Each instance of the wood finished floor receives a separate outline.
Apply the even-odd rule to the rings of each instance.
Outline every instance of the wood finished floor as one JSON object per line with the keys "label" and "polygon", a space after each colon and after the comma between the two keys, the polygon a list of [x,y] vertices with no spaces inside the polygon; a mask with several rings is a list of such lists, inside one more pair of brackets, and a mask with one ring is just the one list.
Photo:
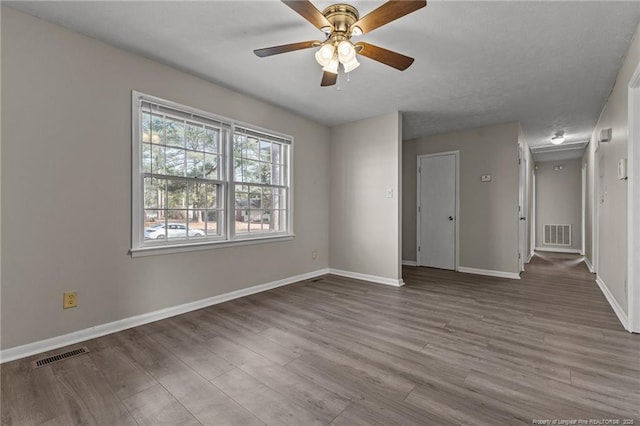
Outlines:
{"label": "wood finished floor", "polygon": [[34,370],[30,364],[37,356],[1,365],[2,425],[69,424],[133,425],[137,424],[294,425],[376,425],[448,424],[497,425],[532,424],[533,419],[632,419],[640,425],[640,336],[625,332],[586,268],[577,256],[542,253],[535,257],[519,281],[411,267],[404,267],[405,286],[398,289],[329,275],[232,301],[69,347],[89,346],[91,353]]}

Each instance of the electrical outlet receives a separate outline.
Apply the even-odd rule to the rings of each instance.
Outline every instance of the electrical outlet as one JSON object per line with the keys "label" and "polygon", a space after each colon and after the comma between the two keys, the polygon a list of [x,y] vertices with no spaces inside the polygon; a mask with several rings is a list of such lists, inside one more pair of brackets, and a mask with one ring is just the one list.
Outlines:
{"label": "electrical outlet", "polygon": [[316,260],[317,258],[317,254],[316,250],[313,250],[311,254],[312,260]]}
{"label": "electrical outlet", "polygon": [[63,309],[74,308],[72,307],[77,307],[77,292],[64,292],[63,295]]}

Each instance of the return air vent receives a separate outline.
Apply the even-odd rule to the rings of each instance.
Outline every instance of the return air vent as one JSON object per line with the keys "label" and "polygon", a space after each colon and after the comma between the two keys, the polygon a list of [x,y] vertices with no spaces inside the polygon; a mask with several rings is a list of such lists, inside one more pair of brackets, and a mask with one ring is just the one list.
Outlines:
{"label": "return air vent", "polygon": [[571,225],[563,224],[544,224],[544,245],[551,245],[570,246],[572,245],[571,240]]}
{"label": "return air vent", "polygon": [[33,364],[34,368],[36,368],[44,366],[67,359],[77,356],[85,354],[89,352],[89,349],[87,347],[83,347],[55,355],[49,357],[34,361]]}

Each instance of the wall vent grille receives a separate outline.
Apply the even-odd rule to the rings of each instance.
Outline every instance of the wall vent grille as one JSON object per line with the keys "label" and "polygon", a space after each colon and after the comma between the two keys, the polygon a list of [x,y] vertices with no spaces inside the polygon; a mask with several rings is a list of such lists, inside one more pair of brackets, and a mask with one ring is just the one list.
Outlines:
{"label": "wall vent grille", "polygon": [[38,368],[44,366],[57,362],[88,353],[89,349],[86,347],[82,347],[77,349],[76,349],[34,361],[33,364],[34,368]]}
{"label": "wall vent grille", "polygon": [[572,229],[571,225],[565,224],[544,224],[544,244],[547,245],[572,246]]}

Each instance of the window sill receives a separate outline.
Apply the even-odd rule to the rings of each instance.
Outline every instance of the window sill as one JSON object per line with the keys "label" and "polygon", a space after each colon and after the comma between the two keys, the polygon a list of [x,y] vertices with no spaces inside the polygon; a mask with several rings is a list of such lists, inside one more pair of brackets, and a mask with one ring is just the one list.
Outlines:
{"label": "window sill", "polygon": [[178,244],[171,245],[153,246],[130,249],[129,253],[132,258],[179,253],[206,250],[221,248],[260,244],[293,240],[296,234],[284,234],[286,235],[269,236],[246,239],[227,240],[223,241],[210,241],[198,243]]}

